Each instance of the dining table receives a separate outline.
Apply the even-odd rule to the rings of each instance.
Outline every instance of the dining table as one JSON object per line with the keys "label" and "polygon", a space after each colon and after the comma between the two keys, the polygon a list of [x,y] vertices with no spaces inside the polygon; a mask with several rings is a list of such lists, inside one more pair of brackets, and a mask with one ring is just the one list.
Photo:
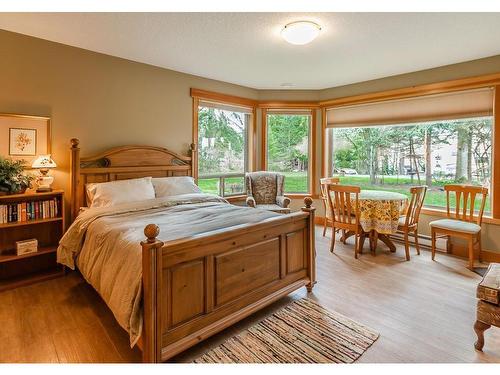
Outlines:
{"label": "dining table", "polygon": [[[389,191],[373,190],[361,190],[358,196],[359,212],[359,222],[364,232],[368,234],[371,254],[375,255],[379,240],[387,246],[391,252],[395,252],[397,248],[389,236],[397,232],[399,220],[403,214],[408,202],[408,197],[403,194]],[[345,232],[341,238],[342,243],[355,232]],[[355,197],[352,194],[351,203],[354,206]],[[361,247],[363,246],[364,236],[361,237]]]}

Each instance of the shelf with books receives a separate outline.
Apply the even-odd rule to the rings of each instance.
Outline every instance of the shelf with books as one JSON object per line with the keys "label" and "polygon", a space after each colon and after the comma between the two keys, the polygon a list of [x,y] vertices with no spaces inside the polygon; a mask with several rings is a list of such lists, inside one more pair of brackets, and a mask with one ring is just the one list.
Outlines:
{"label": "shelf with books", "polygon": [[[43,193],[30,192],[22,194],[0,196],[0,207],[2,207],[0,221],[0,291],[62,275],[64,271],[63,267],[56,263],[56,251],[58,243],[64,232],[65,227],[64,212],[64,191],[57,190]],[[16,242],[22,241],[36,239],[38,244],[38,250],[27,254],[17,255],[16,248]],[[21,215],[13,216],[13,206]],[[5,207],[7,207],[7,220]]]}
{"label": "shelf with books", "polygon": [[0,196],[0,224],[19,223],[24,223],[36,220],[54,218],[62,216],[62,195],[56,192],[50,195],[46,194],[41,195],[34,193],[21,195],[9,196]]}
{"label": "shelf with books", "polygon": [[60,221],[64,220],[63,219],[62,217],[54,217],[56,218],[38,219],[32,220],[24,222],[16,222],[6,223],[0,224],[0,229],[5,228],[21,226],[37,224],[41,224],[49,222]]}

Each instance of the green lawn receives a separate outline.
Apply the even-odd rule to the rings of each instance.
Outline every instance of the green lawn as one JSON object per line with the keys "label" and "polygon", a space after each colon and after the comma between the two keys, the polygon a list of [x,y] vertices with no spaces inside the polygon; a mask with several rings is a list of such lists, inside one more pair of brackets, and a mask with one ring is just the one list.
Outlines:
{"label": "green lawn", "polygon": [[[365,190],[381,190],[398,192],[410,196],[409,188],[413,185],[417,185],[418,183],[416,179],[412,185],[410,178],[385,177],[383,183],[374,185],[370,183],[369,177],[365,176],[345,176],[339,178],[342,184],[361,186],[360,187]],[[442,181],[435,183],[428,189],[424,204],[428,206],[432,206],[446,208],[446,194],[441,188],[446,184]],[[485,212],[489,212],[490,208],[490,199],[487,199],[485,207]],[[481,202],[476,199],[476,208],[479,208]],[[454,207],[454,202],[452,198],[451,202],[451,206]]]}
{"label": "green lawn", "polygon": [[[340,177],[341,183],[344,184],[360,186],[363,190],[381,190],[398,192],[410,196],[409,187],[417,184],[417,179],[412,183],[410,178],[404,177],[397,178],[395,177],[384,177],[383,184],[371,185],[369,177],[365,176],[348,176]],[[304,193],[308,191],[307,184],[308,186],[307,175],[305,172],[284,172],[285,178],[285,191],[288,193]],[[446,195],[442,188],[445,183],[444,181],[433,182],[427,193],[425,201],[425,205],[446,208]],[[243,177],[233,177],[225,179],[225,195],[238,194],[244,194],[243,181]],[[213,178],[211,179],[198,179],[198,185],[204,193],[219,194],[219,178]],[[485,212],[489,212],[490,208],[490,199],[486,201]],[[479,208],[479,202],[476,202],[476,208]],[[454,203],[452,199],[452,207]]]}
{"label": "green lawn", "polygon": [[306,172],[282,172],[285,176],[285,193],[308,193],[308,178]]}
{"label": "green lawn", "polygon": [[[285,191],[288,193],[306,193],[308,190],[307,174],[304,172],[285,172]],[[231,177],[225,179],[225,194],[228,195],[240,193],[244,193],[243,184],[243,177]],[[198,185],[203,192],[213,194],[219,194],[219,178],[212,178],[210,179],[198,179]]]}

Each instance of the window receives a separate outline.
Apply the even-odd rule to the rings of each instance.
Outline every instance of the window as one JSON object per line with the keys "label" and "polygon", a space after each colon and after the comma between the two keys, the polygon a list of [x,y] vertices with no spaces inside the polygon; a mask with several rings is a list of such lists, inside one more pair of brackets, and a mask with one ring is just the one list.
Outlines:
{"label": "window", "polygon": [[[429,187],[425,201],[426,206],[437,208],[446,208],[446,195],[442,186],[451,183],[468,183],[488,187],[491,196],[492,150],[492,116],[398,124],[392,125],[352,127],[338,127],[327,129],[327,136],[329,152],[328,175],[340,175],[342,183],[358,185],[363,189],[388,190],[409,194],[409,186],[425,184]],[[484,212],[491,212],[491,203],[488,198]],[[454,205],[454,198],[449,202]]]}
{"label": "window", "polygon": [[309,155],[310,149],[311,111],[284,112],[274,112],[270,110],[267,114],[266,128],[266,152],[267,170],[281,173],[285,175],[285,193],[308,193],[310,189],[309,182],[310,159]]}
{"label": "window", "polygon": [[[446,207],[446,195],[444,185],[454,183],[462,183],[480,185],[489,188],[489,197],[484,211],[492,214],[491,199],[493,195],[492,172],[493,139],[492,134],[494,119],[493,114],[494,90],[490,87],[473,89],[355,104],[343,104],[326,110],[326,129],[325,146],[327,158],[327,174],[340,174],[342,182],[356,184],[365,189],[390,190],[408,194],[410,186],[420,184],[428,185],[428,192],[424,203],[427,207],[442,209]],[[454,206],[454,199],[450,199],[450,205]]]}
{"label": "window", "polygon": [[227,197],[244,194],[245,190],[244,183],[244,174],[248,169],[249,132],[252,120],[252,109],[200,101],[198,108],[198,184],[202,191]]}

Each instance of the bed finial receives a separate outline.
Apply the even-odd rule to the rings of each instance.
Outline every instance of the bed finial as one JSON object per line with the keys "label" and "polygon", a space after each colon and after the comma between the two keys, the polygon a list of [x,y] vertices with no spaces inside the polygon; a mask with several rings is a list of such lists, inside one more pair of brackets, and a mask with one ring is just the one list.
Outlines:
{"label": "bed finial", "polygon": [[304,200],[304,202],[306,206],[306,208],[310,209],[313,203],[313,199],[310,197],[305,197]]}
{"label": "bed finial", "polygon": [[160,228],[155,224],[149,224],[145,227],[144,232],[144,233],[147,238],[147,242],[149,243],[153,243],[157,240],[156,239],[160,232]]}
{"label": "bed finial", "polygon": [[79,140],[76,138],[72,138],[70,141],[71,146],[70,149],[70,197],[71,207],[70,218],[72,223],[77,216],[81,206],[82,208],[83,203],[81,200],[81,196],[78,192],[78,190],[80,179],[80,155]]}

